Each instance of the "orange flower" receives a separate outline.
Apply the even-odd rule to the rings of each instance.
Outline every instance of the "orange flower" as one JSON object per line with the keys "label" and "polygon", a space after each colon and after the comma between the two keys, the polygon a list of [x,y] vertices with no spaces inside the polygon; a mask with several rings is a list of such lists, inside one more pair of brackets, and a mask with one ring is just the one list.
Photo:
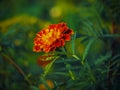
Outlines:
{"label": "orange flower", "polygon": [[67,23],[62,23],[64,22],[57,24],[53,24],[48,27],[49,28],[44,29],[37,33],[37,34],[34,40],[34,44],[33,51],[37,52],[41,52],[42,51],[47,52],[54,51],[56,48],[61,47],[65,45],[65,41],[70,41],[71,37],[72,33],[73,35],[73,30],[69,29],[66,24]]}
{"label": "orange flower", "polygon": [[[54,83],[50,80],[46,80],[46,84],[48,85],[50,89],[53,89],[54,87]],[[40,84],[39,87],[40,90],[47,90],[47,89],[44,84]]]}

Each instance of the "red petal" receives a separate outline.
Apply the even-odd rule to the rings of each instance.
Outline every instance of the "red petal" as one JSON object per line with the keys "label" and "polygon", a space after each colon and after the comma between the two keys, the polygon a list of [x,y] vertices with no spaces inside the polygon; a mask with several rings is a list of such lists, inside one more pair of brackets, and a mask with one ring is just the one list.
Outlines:
{"label": "red petal", "polygon": [[55,26],[58,24],[51,24],[49,27],[49,29],[53,29],[57,27]]}
{"label": "red petal", "polygon": [[64,34],[63,38],[67,41],[70,41],[71,38],[69,34]]}
{"label": "red petal", "polygon": [[64,33],[67,34],[73,34],[74,33],[73,30],[69,29]]}
{"label": "red petal", "polygon": [[[38,52],[42,51],[41,50],[47,53],[51,51],[53,51],[58,47],[64,46],[65,45],[65,41],[70,41],[71,37],[71,33],[72,35],[73,33],[72,29],[69,29],[67,25],[65,24],[67,23],[62,22],[57,24],[52,24],[47,27],[47,28],[42,30],[38,32],[34,40],[34,45],[35,45],[33,49],[33,51]],[[48,35],[48,37],[45,36]],[[46,39],[48,40],[43,40]],[[50,31],[51,30],[53,31]]]}
{"label": "red petal", "polygon": [[55,51],[56,47],[53,47],[49,50],[51,51]]}
{"label": "red petal", "polygon": [[61,41],[60,40],[56,40],[56,41],[54,45],[56,47],[60,47],[61,45]]}
{"label": "red petal", "polygon": [[34,46],[33,49],[34,52],[40,52],[41,51],[40,46]]}
{"label": "red petal", "polygon": [[61,46],[64,46],[65,44],[65,42],[62,38],[61,40]]}

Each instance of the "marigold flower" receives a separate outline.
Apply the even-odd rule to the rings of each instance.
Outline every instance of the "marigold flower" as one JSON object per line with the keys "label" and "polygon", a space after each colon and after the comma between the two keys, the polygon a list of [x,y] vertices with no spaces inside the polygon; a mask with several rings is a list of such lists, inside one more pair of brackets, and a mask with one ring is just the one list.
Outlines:
{"label": "marigold flower", "polygon": [[65,41],[70,41],[71,37],[72,33],[73,35],[73,30],[68,28],[66,24],[67,23],[61,22],[63,23],[55,24],[51,24],[48,28],[44,29],[37,33],[36,37],[34,39],[34,44],[33,51],[37,52],[41,52],[42,51],[46,52],[46,53],[51,51],[55,51],[56,48],[61,47],[65,45]]}

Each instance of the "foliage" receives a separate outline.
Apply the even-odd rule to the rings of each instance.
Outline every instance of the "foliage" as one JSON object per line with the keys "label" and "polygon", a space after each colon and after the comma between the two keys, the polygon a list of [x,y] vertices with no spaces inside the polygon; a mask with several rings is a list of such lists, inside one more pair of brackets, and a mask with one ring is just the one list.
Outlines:
{"label": "foliage", "polygon": [[[0,79],[0,90],[38,90],[42,87],[46,87],[49,90],[53,89],[54,90],[114,90],[118,90],[120,82],[120,38],[119,15],[120,17],[119,10],[119,0],[79,0],[55,0],[51,1],[47,0],[17,0],[19,1],[11,0],[7,1],[1,0],[0,3],[0,13],[1,11],[0,20]],[[71,39],[71,41],[67,42],[64,47],[60,48],[53,52],[54,56],[46,58],[44,59],[53,61],[45,67],[39,66],[37,60],[39,56],[47,55],[43,52],[37,53],[32,52],[33,44],[33,40],[39,30],[48,25],[52,23],[56,23],[61,22],[66,22],[68,26],[74,30],[74,34]],[[4,8],[4,10],[1,9]]]}

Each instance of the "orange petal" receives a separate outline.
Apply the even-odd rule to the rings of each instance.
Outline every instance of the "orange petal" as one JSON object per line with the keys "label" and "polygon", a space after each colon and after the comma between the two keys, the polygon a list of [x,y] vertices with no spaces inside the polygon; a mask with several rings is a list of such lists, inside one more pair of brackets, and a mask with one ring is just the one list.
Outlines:
{"label": "orange petal", "polygon": [[45,67],[47,65],[51,62],[52,62],[52,60],[44,61],[43,61],[39,59],[40,60],[37,60],[38,65],[42,66],[40,67]]}
{"label": "orange petal", "polygon": [[47,46],[43,48],[43,51],[47,53],[50,52],[50,48],[52,47],[49,46]]}
{"label": "orange petal", "polygon": [[56,47],[51,47],[50,51],[55,51]]}
{"label": "orange petal", "polygon": [[[53,90],[54,86],[54,85],[53,81],[49,80],[46,80],[46,84],[48,85],[51,90]],[[39,85],[39,89],[42,90],[47,90],[46,86],[42,83],[40,84]]]}
{"label": "orange petal", "polygon": [[40,45],[41,44],[40,39],[41,38],[35,37],[34,42],[35,45]]}
{"label": "orange petal", "polygon": [[55,55],[51,54],[47,54],[49,55],[43,55],[39,57],[37,61],[38,65],[42,66],[43,67],[44,67],[50,63],[51,63],[52,59],[49,57],[53,57]]}

